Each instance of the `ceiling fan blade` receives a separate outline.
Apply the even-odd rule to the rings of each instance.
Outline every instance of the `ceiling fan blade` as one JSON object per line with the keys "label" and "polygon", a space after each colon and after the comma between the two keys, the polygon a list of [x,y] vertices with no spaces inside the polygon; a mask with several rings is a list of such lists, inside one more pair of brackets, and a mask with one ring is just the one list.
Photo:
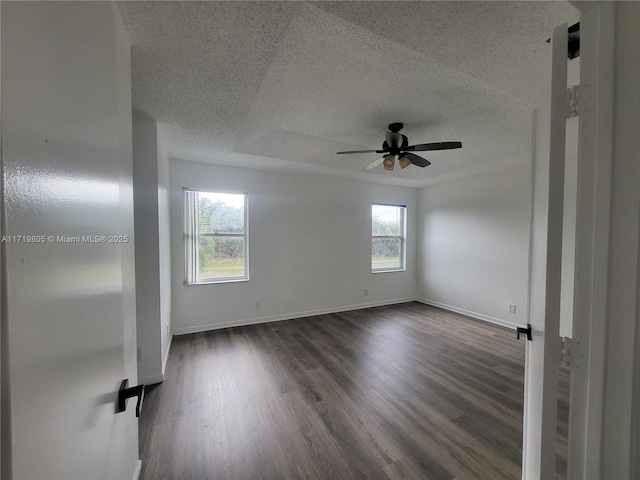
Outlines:
{"label": "ceiling fan blade", "polygon": [[453,149],[462,148],[462,142],[435,142],[433,143],[429,143],[409,146],[404,150],[409,151],[431,151]]}
{"label": "ceiling fan blade", "polygon": [[390,148],[392,149],[401,147],[403,142],[401,134],[397,133],[390,132],[386,132],[386,141]]}
{"label": "ceiling fan blade", "polygon": [[345,151],[337,152],[337,154],[346,154],[365,153],[386,153],[382,150],[362,150],[358,151]]}
{"label": "ceiling fan blade", "polygon": [[425,167],[431,165],[431,162],[419,156],[409,152],[407,152],[403,155],[406,156],[411,162],[411,163],[417,166],[421,167]]}
{"label": "ceiling fan blade", "polygon": [[370,170],[380,165],[384,160],[384,156],[383,156],[379,158],[370,163],[366,166],[365,166],[364,170]]}

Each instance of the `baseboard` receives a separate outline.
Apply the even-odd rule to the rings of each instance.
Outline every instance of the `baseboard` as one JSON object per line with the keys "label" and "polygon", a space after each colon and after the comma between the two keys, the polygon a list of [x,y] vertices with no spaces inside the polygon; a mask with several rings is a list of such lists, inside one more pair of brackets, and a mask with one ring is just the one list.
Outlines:
{"label": "baseboard", "polygon": [[167,363],[169,358],[169,353],[171,348],[173,336],[171,333],[169,336],[169,340],[163,361],[162,368],[162,375],[164,379],[164,377],[166,370]]}
{"label": "baseboard", "polygon": [[142,462],[141,460],[138,460],[136,466],[132,479],[133,480],[139,480],[141,472]]}
{"label": "baseboard", "polygon": [[348,311],[409,302],[418,300],[414,297],[408,297],[406,298],[396,299],[370,303],[329,308],[309,311],[289,313],[288,314],[237,320],[226,322],[173,329],[173,335],[181,335],[226,328],[240,326],[245,326],[307,317]]}
{"label": "baseboard", "polygon": [[139,378],[139,383],[145,385],[151,385],[164,382],[165,377],[166,367],[168,362],[169,354],[172,343],[173,336],[171,335],[169,338],[169,343],[163,359],[162,366],[162,373],[158,375],[151,375],[144,377]]}
{"label": "baseboard", "polygon": [[164,380],[164,375],[162,374],[160,375],[154,375],[146,377],[140,378],[139,380],[139,384],[146,385],[151,385],[159,383],[162,383]]}
{"label": "baseboard", "polygon": [[444,309],[480,320],[499,325],[513,330],[517,329],[520,325],[497,318],[471,311],[432,300],[421,298],[417,298],[416,300],[421,303],[432,306]]}

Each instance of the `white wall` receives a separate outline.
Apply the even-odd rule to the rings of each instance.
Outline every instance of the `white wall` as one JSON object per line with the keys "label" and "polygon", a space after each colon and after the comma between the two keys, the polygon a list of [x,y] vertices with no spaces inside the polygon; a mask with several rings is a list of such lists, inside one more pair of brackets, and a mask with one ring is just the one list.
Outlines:
{"label": "white wall", "polygon": [[615,2],[614,102],[613,119],[613,166],[609,248],[609,283],[608,288],[605,375],[602,478],[636,478],[640,470],[638,463],[638,430],[640,426],[640,377],[634,369],[640,369],[640,308],[638,270],[639,263],[640,195],[638,184],[640,177],[640,62],[640,4],[636,2]]}
{"label": "white wall", "polygon": [[[422,301],[483,319],[507,325],[523,325],[527,324],[530,202],[530,166],[525,166],[425,187],[419,192],[418,251],[418,296]],[[516,304],[516,314],[509,313],[508,303]]]}
{"label": "white wall", "polygon": [[[415,281],[417,190],[383,186],[325,176],[271,172],[170,160],[170,179],[172,272],[183,272],[182,188],[248,192],[249,236],[249,282],[187,286],[183,284],[183,275],[173,274],[172,316],[174,333],[184,333],[241,324],[288,318],[415,299]],[[371,245],[371,202],[406,204],[408,211],[407,272],[372,274],[370,265]],[[255,300],[261,300],[261,308],[255,308]],[[368,296],[364,296],[364,288],[369,290]]]}
{"label": "white wall", "polygon": [[169,158],[166,146],[165,138],[160,126],[158,126],[157,135],[157,153],[158,201],[158,239],[160,294],[160,313],[161,335],[162,365],[162,374],[164,375],[168,358],[172,335],[171,334],[171,267],[170,228],[169,181]]}
{"label": "white wall", "polygon": [[135,218],[135,245],[137,332],[137,341],[142,357],[138,362],[138,377],[142,383],[156,383],[163,380],[162,375],[161,321],[160,310],[158,218],[158,193],[157,126],[154,120],[134,111],[133,116],[133,171]]}
{"label": "white wall", "polygon": [[46,243],[6,243],[8,271],[2,283],[9,339],[9,365],[3,362],[3,373],[9,376],[12,430],[12,475],[16,479],[79,479],[98,478],[133,479],[138,463],[137,423],[133,409],[115,416],[115,402],[120,381],[125,378],[136,384],[133,243],[57,243],[55,236],[96,235],[133,235],[130,57],[128,39],[113,5],[105,2],[2,2],[2,151],[4,166],[7,234],[45,236]]}
{"label": "white wall", "polygon": [[151,384],[163,381],[169,344],[170,306],[170,284],[168,182],[168,158],[155,121],[138,112],[133,112],[133,171],[135,210],[136,285],[137,335],[141,358],[138,362],[138,376],[142,384]]}

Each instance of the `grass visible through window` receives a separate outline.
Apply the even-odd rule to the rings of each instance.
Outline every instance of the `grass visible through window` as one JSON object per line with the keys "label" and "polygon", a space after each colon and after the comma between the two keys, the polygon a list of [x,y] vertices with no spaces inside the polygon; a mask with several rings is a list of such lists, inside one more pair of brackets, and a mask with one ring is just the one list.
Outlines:
{"label": "grass visible through window", "polygon": [[372,257],[372,265],[373,269],[399,268],[400,268],[400,257]]}
{"label": "grass visible through window", "polygon": [[241,259],[212,259],[200,268],[200,278],[204,280],[209,279],[218,278],[239,277],[243,275],[245,271],[244,266],[244,261]]}

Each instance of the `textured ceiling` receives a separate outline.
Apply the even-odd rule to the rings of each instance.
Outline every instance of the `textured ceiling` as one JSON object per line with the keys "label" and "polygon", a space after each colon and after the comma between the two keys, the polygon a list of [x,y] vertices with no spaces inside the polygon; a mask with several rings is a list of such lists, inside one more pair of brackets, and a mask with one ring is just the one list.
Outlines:
{"label": "textured ceiling", "polygon": [[[118,6],[132,41],[133,106],[161,123],[172,157],[256,168],[317,172],[351,177],[379,183],[416,186],[528,162],[530,158],[531,111],[540,81],[549,29],[558,24],[578,21],[578,12],[566,2],[220,2],[143,2],[122,2]],[[362,168],[376,158],[376,154],[334,155],[338,150],[380,149],[388,123],[402,121],[410,143],[462,141],[463,149],[424,154],[433,164],[424,170],[414,166],[388,173],[381,167],[363,173]]]}

